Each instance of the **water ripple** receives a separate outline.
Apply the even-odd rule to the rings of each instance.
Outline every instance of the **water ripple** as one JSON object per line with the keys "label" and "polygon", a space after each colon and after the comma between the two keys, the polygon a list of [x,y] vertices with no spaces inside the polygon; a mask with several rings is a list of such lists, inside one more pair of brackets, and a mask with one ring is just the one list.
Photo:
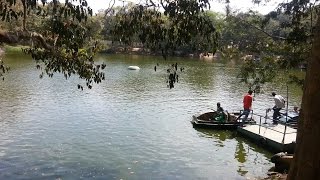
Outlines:
{"label": "water ripple", "polygon": [[[0,107],[0,179],[121,179],[213,179],[244,179],[248,176],[263,176],[272,165],[269,159],[271,154],[264,151],[227,131],[211,131],[192,128],[190,122],[192,115],[208,111],[216,108],[216,102],[221,102],[225,109],[232,110],[239,110],[242,105],[242,97],[247,88],[235,85],[235,69],[225,68],[223,64],[174,59],[166,61],[157,58],[133,59],[127,57],[118,56],[114,57],[101,57],[100,61],[104,61],[107,65],[106,76],[107,80],[89,90],[79,91],[76,85],[82,82],[74,77],[67,81],[60,75],[56,75],[52,78],[37,79],[39,72],[35,70],[33,63],[28,60],[12,65],[12,72],[7,76],[8,81],[0,84],[1,95]],[[185,66],[185,73],[180,71],[180,80],[173,89],[167,89],[165,68],[177,61],[180,66]],[[255,96],[254,109],[262,113],[274,101],[267,95]],[[141,71],[127,71],[128,65],[139,65]],[[159,62],[158,70],[154,73],[153,66]]]}

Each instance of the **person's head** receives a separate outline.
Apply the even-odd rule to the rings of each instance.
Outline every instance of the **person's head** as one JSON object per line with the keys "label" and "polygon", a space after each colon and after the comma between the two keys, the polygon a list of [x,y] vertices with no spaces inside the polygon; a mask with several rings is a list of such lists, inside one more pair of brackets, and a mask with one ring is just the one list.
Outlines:
{"label": "person's head", "polygon": [[251,89],[250,91],[249,89],[248,94],[252,95],[253,91]]}
{"label": "person's head", "polygon": [[298,112],[296,111],[298,111],[298,107],[296,106],[294,106],[294,111]]}
{"label": "person's head", "polygon": [[274,92],[272,92],[272,96],[275,96],[277,94]]}
{"label": "person's head", "polygon": [[220,107],[221,106],[219,101],[217,104],[217,107]]}

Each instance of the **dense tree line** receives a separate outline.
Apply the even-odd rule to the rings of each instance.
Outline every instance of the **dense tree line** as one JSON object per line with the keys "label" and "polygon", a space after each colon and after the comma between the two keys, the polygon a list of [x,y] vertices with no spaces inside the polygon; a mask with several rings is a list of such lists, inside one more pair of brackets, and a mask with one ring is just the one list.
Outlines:
{"label": "dense tree line", "polygon": [[144,47],[154,51],[162,50],[162,55],[165,57],[177,50],[184,50],[188,52],[192,52],[205,51],[210,52],[215,51],[218,35],[212,21],[209,16],[205,14],[203,9],[207,6],[205,3],[202,4],[196,1],[186,2],[182,1],[177,4],[166,2],[162,2],[164,12],[151,4],[141,5],[137,6],[130,4],[128,6],[118,7],[111,10],[106,15],[105,28],[106,36],[111,38],[111,40],[122,43],[126,45],[131,45],[137,42],[141,43]]}

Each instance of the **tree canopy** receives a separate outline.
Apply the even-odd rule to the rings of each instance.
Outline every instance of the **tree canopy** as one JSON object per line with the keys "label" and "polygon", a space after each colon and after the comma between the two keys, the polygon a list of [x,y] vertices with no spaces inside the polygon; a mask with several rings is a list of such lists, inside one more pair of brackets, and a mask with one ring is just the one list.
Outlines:
{"label": "tree canopy", "polygon": [[[161,50],[164,57],[173,52],[178,48],[182,46],[188,45],[194,50],[215,51],[218,35],[212,21],[204,11],[209,5],[207,0],[187,1],[176,0],[174,1],[162,1],[157,4],[150,0],[147,4],[141,5],[127,6],[123,7],[116,13],[115,18],[116,23],[114,27],[111,31],[114,40],[117,40],[126,44],[130,44],[135,41],[139,41],[147,48]],[[159,7],[163,9],[161,12]]]}
{"label": "tree canopy", "polygon": [[[42,70],[42,76],[46,74],[51,78],[55,72],[63,73],[67,80],[73,73],[86,81],[86,87],[91,88],[93,83],[100,83],[104,78],[104,74],[100,70],[105,68],[105,64],[95,64],[93,59],[100,46],[97,41],[93,41],[89,35],[90,29],[86,25],[88,17],[92,15],[92,10],[85,0],[75,1],[79,4],[67,0],[63,4],[56,0],[50,1],[43,0],[39,1],[33,0],[22,0],[18,1],[14,0],[2,0],[0,3],[0,16],[3,21],[12,22],[22,18],[22,25],[21,29],[12,29],[0,32],[0,43],[5,43],[12,44],[24,41],[31,47],[22,50],[29,55],[37,62],[37,68]],[[39,17],[37,25],[30,29],[27,22],[28,18],[32,18],[34,16]],[[84,88],[79,83],[78,88]]]}

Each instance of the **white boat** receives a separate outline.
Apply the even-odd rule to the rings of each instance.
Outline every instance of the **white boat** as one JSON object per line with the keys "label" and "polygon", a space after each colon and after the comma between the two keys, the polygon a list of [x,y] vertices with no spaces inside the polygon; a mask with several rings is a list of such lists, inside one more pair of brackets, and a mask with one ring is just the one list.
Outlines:
{"label": "white boat", "polygon": [[128,69],[131,70],[138,70],[141,69],[137,66],[129,66]]}

